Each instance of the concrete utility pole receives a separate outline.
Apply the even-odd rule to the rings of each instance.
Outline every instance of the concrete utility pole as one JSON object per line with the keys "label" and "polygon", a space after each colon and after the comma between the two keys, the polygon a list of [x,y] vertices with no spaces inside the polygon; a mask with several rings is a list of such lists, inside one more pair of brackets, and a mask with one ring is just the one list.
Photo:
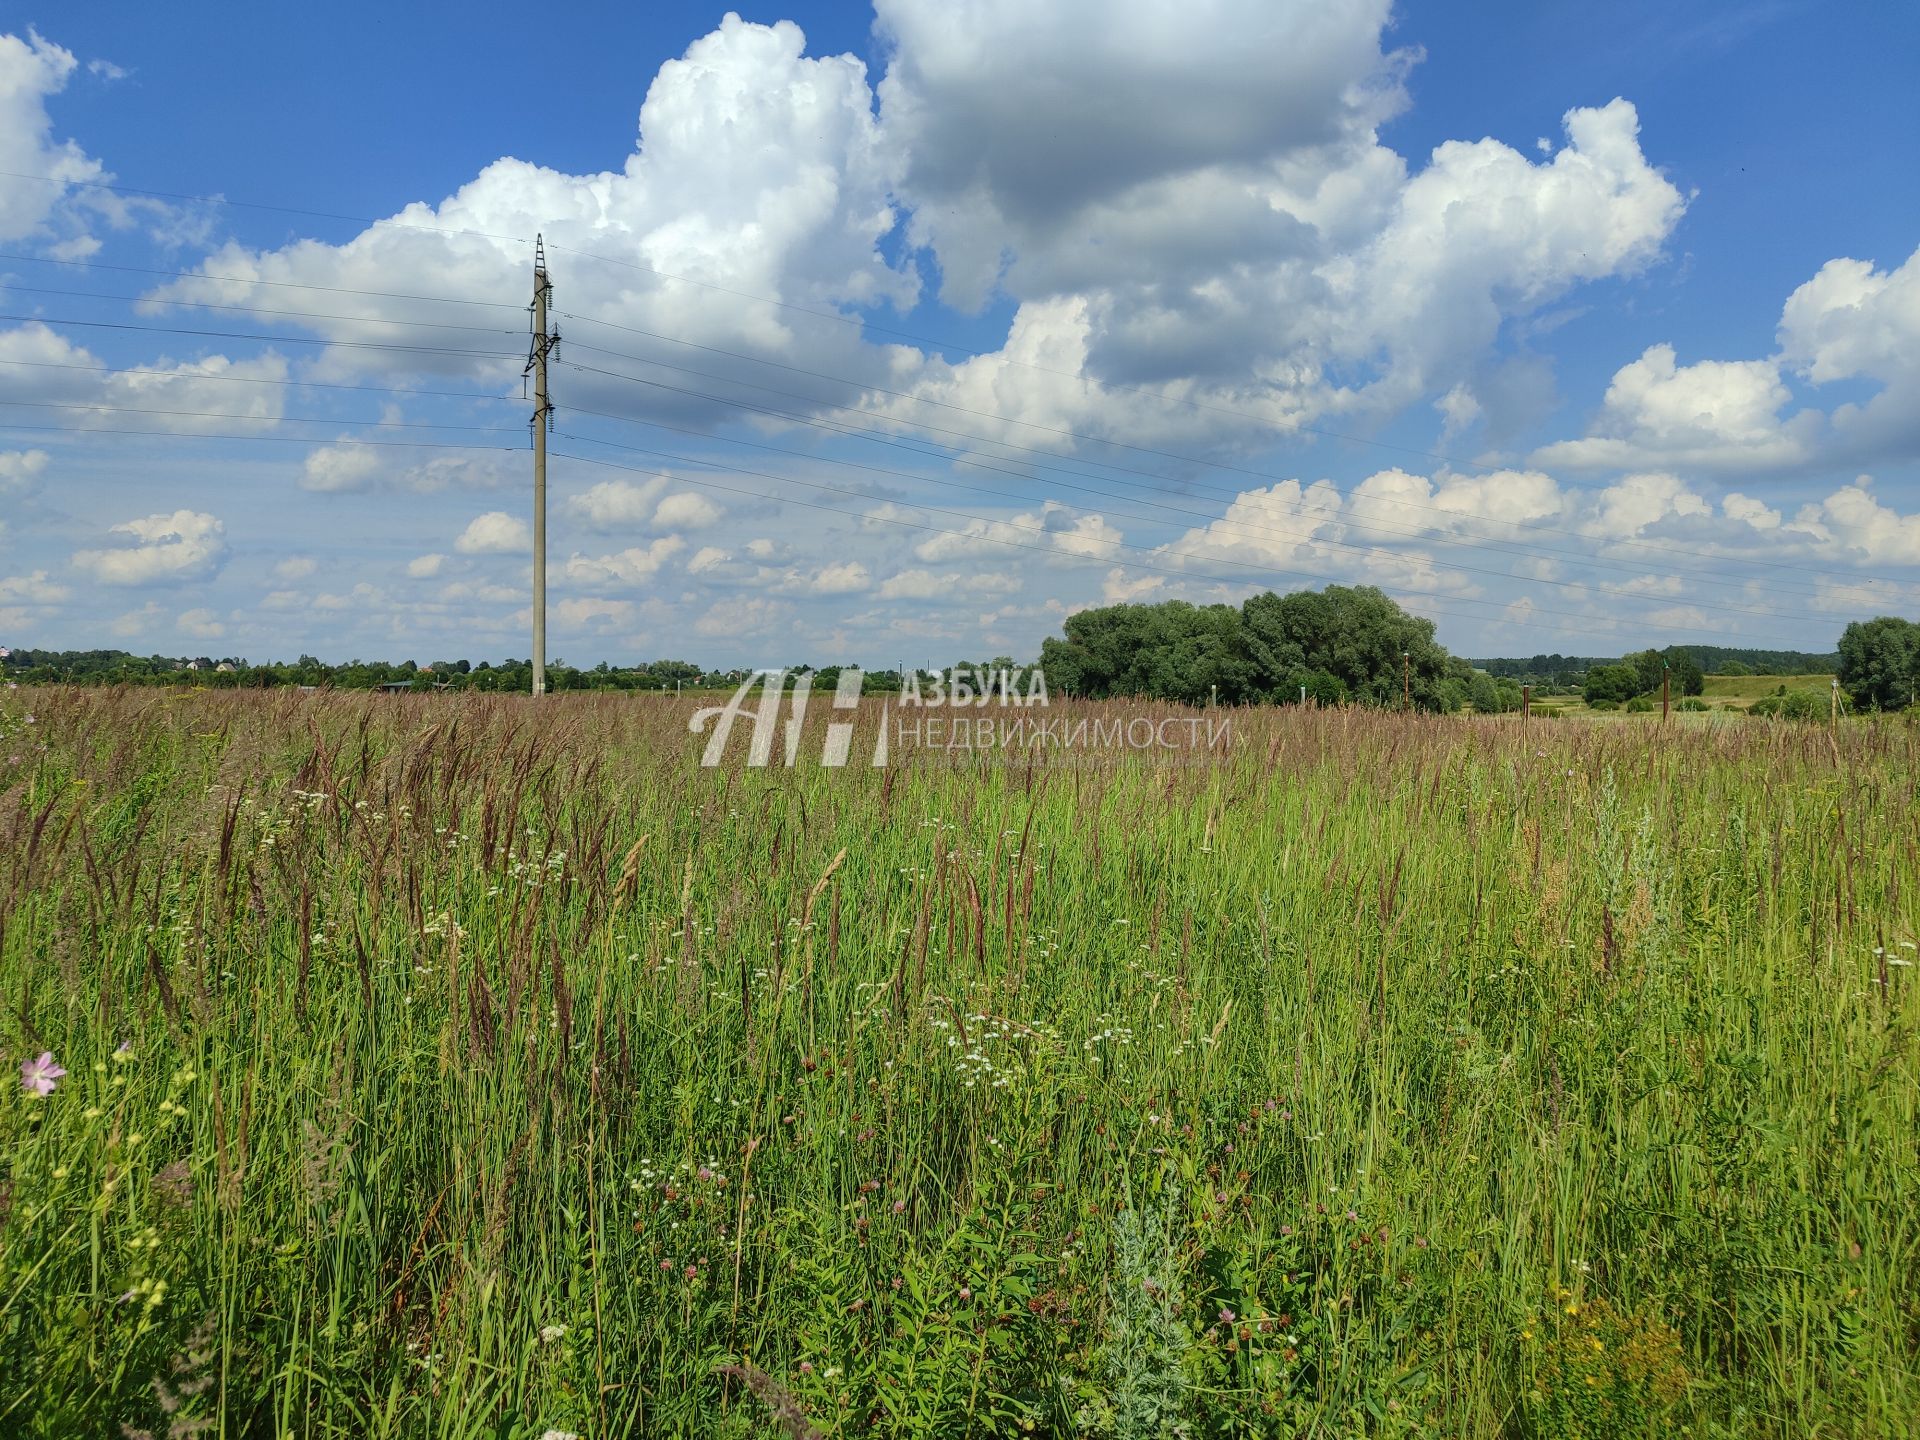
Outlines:
{"label": "concrete utility pole", "polygon": [[552,408],[548,389],[548,360],[558,343],[558,334],[548,334],[548,309],[552,291],[545,266],[543,237],[537,235],[532,306],[532,340],[526,372],[533,376],[535,408],[532,420],[534,467],[533,511],[532,692],[536,697],[546,693],[545,660],[546,596],[546,465],[547,435],[551,427]]}
{"label": "concrete utility pole", "polygon": [[1403,709],[1410,711],[1411,706],[1410,697],[1410,652],[1403,651]]}

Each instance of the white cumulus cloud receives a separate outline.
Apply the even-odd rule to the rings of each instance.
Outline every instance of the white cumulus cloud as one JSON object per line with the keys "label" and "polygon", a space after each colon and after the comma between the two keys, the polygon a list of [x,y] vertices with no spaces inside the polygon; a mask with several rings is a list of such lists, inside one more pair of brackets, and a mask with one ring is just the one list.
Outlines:
{"label": "white cumulus cloud", "polygon": [[532,541],[527,521],[500,511],[492,511],[475,517],[455,541],[453,546],[459,553],[472,555],[495,554],[522,554],[530,552]]}
{"label": "white cumulus cloud", "polygon": [[115,525],[110,534],[131,536],[134,544],[118,548],[76,551],[72,563],[101,584],[127,586],[185,582],[209,578],[219,570],[227,555],[223,524],[214,515],[182,509],[171,514],[158,514]]}

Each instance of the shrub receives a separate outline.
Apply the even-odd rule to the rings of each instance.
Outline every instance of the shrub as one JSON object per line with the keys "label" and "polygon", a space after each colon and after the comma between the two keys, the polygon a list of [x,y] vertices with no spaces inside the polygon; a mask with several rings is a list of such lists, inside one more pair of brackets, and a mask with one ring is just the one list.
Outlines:
{"label": "shrub", "polygon": [[1678,701],[1675,707],[1678,711],[1693,713],[1706,712],[1710,707],[1706,702],[1697,697],[1689,696]]}
{"label": "shrub", "polygon": [[1642,695],[1631,698],[1626,704],[1625,708],[1628,713],[1648,713],[1654,709],[1654,704],[1650,697]]}
{"label": "shrub", "polygon": [[1589,709],[1593,711],[1616,711],[1619,707],[1619,703],[1611,699],[1597,699],[1589,702]]}

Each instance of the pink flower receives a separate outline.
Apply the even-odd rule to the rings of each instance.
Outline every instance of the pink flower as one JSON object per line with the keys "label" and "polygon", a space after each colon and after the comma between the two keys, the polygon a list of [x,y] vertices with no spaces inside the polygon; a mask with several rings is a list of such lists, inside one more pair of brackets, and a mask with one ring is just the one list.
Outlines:
{"label": "pink flower", "polygon": [[898,1214],[904,1213],[907,1203],[903,1200],[896,1200],[892,1205],[893,1213]]}
{"label": "pink flower", "polygon": [[809,1374],[813,1373],[815,1367],[811,1361],[804,1360],[800,1362],[799,1369],[804,1374]]}
{"label": "pink flower", "polygon": [[67,1075],[67,1070],[55,1063],[52,1052],[44,1052],[36,1059],[22,1062],[20,1068],[22,1092],[43,1096],[51,1094],[56,1087],[56,1082]]}
{"label": "pink flower", "polygon": [[959,1298],[963,1301],[970,1300],[973,1295],[969,1287],[962,1286],[959,1291]]}
{"label": "pink flower", "polygon": [[1230,1324],[1236,1319],[1235,1313],[1230,1307],[1222,1306],[1219,1311],[1218,1318],[1221,1323]]}

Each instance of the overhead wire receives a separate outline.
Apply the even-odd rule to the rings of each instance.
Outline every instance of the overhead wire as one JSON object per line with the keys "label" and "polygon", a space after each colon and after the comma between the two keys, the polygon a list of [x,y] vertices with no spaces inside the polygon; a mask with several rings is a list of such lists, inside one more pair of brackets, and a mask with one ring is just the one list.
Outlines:
{"label": "overhead wire", "polygon": [[[204,282],[310,290],[367,297],[524,310],[525,302],[516,302],[430,295],[254,277],[212,275],[202,272],[111,264],[90,259],[81,260],[0,252],[0,262],[28,263],[185,279]],[[194,304],[200,302],[153,297],[161,303]]]}
{"label": "overhead wire", "polygon": [[[1073,431],[982,411],[905,392],[897,391],[815,371],[756,356],[705,345],[654,332],[572,312],[558,312],[566,318],[590,324],[596,324],[637,334],[666,343],[686,346],[754,363],[792,371],[834,384],[849,386],[860,392],[882,394],[901,399],[909,403],[938,406],[1002,423],[1035,429],[1073,440],[1077,444],[1104,445],[1131,450],[1212,470],[1223,470],[1246,474],[1274,481],[1292,479],[1236,465],[1209,461],[1168,451],[1111,440],[1104,437],[1083,435]],[[630,261],[597,252],[554,242],[548,246],[552,250],[576,255],[655,274],[663,278],[722,291],[744,298],[786,309],[802,312],[827,320],[865,330],[870,329],[880,333],[888,333],[946,350],[954,350],[976,356],[992,355],[998,363],[1017,365],[1027,368],[1060,375],[1086,385],[1092,383],[1085,374],[1022,362],[1002,354],[981,351],[939,339],[904,331],[889,331],[860,317],[851,317],[830,311],[779,300],[773,297],[758,295],[689,276],[677,275],[640,262]],[[291,207],[255,204],[230,200],[222,196],[195,196],[159,191],[149,191],[103,182],[63,182],[56,177],[36,176],[20,176],[15,172],[0,172],[20,178],[34,179],[57,184],[70,183],[127,194],[151,196],[157,198],[205,203],[347,221],[367,225],[389,225],[399,228],[411,228],[445,233],[477,236],[491,240],[518,243],[529,243],[525,238],[463,228],[427,225],[396,219],[346,215],[333,212],[299,209]],[[264,342],[311,343],[335,345],[345,348],[387,350],[402,353],[433,354],[446,354],[477,358],[520,358],[517,352],[487,352],[446,347],[410,346],[378,342],[333,340],[324,338],[312,339],[306,337],[273,335],[267,336],[161,326],[118,324],[111,322],[68,320],[49,317],[33,317],[0,315],[0,320],[35,321],[52,324],[74,324],[125,330],[151,330],[156,332],[214,336],[225,338],[260,340]],[[1415,447],[1399,446],[1358,436],[1345,435],[1246,411],[1194,401],[1189,397],[1170,395],[1142,386],[1112,385],[1108,389],[1123,390],[1141,394],[1167,403],[1183,405],[1227,415],[1288,433],[1301,433],[1415,455],[1477,470],[1496,471],[1502,467],[1477,461],[1467,460]],[[457,329],[489,333],[513,334],[517,332],[503,330],[491,331],[489,327],[457,325],[418,321],[398,321],[369,316],[343,316],[322,314],[315,312],[281,311],[258,307],[221,304],[168,296],[156,297],[92,296],[88,298],[128,301],[146,300],[152,303],[172,304],[184,307],[198,306],[211,309],[226,309],[298,319],[320,319],[374,325],[405,325],[422,328]],[[1387,522],[1363,520],[1349,510],[1338,512],[1344,523],[1388,533],[1401,533],[1416,537],[1428,544],[1459,546],[1511,554],[1531,556],[1535,549],[1541,554],[1563,557],[1583,566],[1624,570],[1633,568],[1618,562],[1589,558],[1569,552],[1542,547],[1508,549],[1500,542],[1484,538],[1480,541],[1469,541],[1459,537],[1429,534],[1425,532],[1400,530]],[[444,303],[483,305],[504,308],[519,308],[510,302],[462,300],[454,297],[408,295],[398,292],[355,291],[348,287],[333,287],[317,285],[304,285],[299,282],[279,282],[249,277],[217,277],[195,272],[170,272],[158,270],[144,270],[140,267],[120,266],[112,267],[100,266],[135,273],[170,274],[180,278],[228,283],[253,284],[279,284],[294,288],[320,290],[335,293],[355,293],[386,298],[407,299]],[[1347,497],[1349,506],[1364,503],[1377,503],[1415,509],[1428,509],[1447,516],[1450,521],[1469,519],[1479,520],[1492,525],[1503,525],[1514,529],[1563,534],[1578,539],[1589,540],[1593,537],[1549,525],[1484,515],[1448,507],[1427,505],[1394,497],[1353,495]],[[1842,573],[1805,565],[1741,557],[1737,563],[1774,569],[1791,570],[1840,581],[1851,586],[1900,583],[1877,577]],[[1667,553],[1686,554],[1696,553],[1679,546],[1664,545],[1657,542],[1632,539],[1621,539],[1605,542],[1611,544]],[[629,355],[582,344],[576,340],[572,342],[575,347],[616,358],[629,360],[641,364],[677,368],[650,357]],[[1548,580],[1544,583],[1553,583],[1638,599],[1654,598],[1632,592],[1612,591],[1609,587],[1585,585],[1581,582]],[[1756,587],[1737,578],[1695,571],[1691,578],[1714,584],[1736,585],[1747,583],[1750,590]],[[821,425],[823,429],[857,438],[889,443],[886,438],[874,435],[855,427],[849,430],[830,425]],[[957,434],[981,444],[997,446],[1003,449],[1031,449],[989,437],[968,435],[964,432],[944,432]],[[1057,465],[1044,465],[1029,461],[1037,468],[1051,469],[1061,474],[1104,480],[1108,477],[1065,468]],[[852,411],[854,407],[836,405],[815,397],[792,395],[788,392],[772,392],[790,394],[790,398],[803,400],[807,404]],[[890,415],[881,418],[894,423],[938,432],[940,427],[927,426],[896,415]],[[970,464],[989,469],[1000,468],[985,464],[980,456],[968,455],[958,460],[945,456],[950,463]],[[772,390],[732,376],[707,376],[723,383]],[[1498,571],[1480,570],[1484,573],[1527,583],[1534,577],[1521,577]],[[40,290],[36,292],[36,287],[11,287],[34,293],[67,294],[81,294],[89,292],[69,292],[54,290]],[[1465,570],[1475,570],[1481,568],[1433,559],[1432,563]],[[1766,613],[1706,602],[1695,602],[1718,609],[1741,610],[1745,613]],[[636,376],[618,376],[611,372],[599,372],[643,384],[658,384]],[[901,446],[911,453],[927,455],[931,458],[938,458],[935,452],[920,450],[913,446]],[[1137,500],[1133,502],[1147,505],[1151,508],[1173,510],[1174,507],[1158,505],[1153,502]],[[35,261],[41,257],[0,256],[0,259],[14,259],[24,261]],[[1024,475],[1016,471],[1000,470],[1004,473],[1027,479],[1038,478]],[[1176,512],[1190,514],[1203,518],[1213,518],[1202,512]],[[807,456],[811,459],[825,459],[827,463],[855,463],[834,461],[825,457]],[[1106,498],[1119,498],[1100,491],[1088,491]],[[57,261],[52,263],[84,265],[88,262]],[[605,417],[623,421],[633,417],[609,416]],[[723,397],[709,397],[725,403],[744,403],[726,401]],[[499,397],[466,396],[461,398],[505,398]],[[487,427],[444,427],[449,428],[482,429]],[[1361,549],[1366,553],[1365,547],[1343,546],[1343,548]],[[226,377],[238,380],[256,377]],[[1115,469],[1125,469],[1130,467],[1111,465]],[[125,431],[114,431],[106,433],[136,433]],[[1145,476],[1154,472],[1136,471]],[[1341,543],[1322,540],[1314,543]],[[1524,546],[1525,542],[1515,541],[1516,546]],[[880,467],[860,466],[859,468],[874,469]],[[339,388],[377,388],[340,386]],[[985,491],[981,493],[998,494],[1002,492]],[[355,423],[351,422],[313,422],[318,423]],[[854,413],[872,414],[871,410]],[[785,418],[798,420],[802,418],[789,416]],[[1165,481],[1169,477],[1153,476]],[[711,464],[712,462],[700,461],[695,463]],[[762,445],[755,448],[775,448]],[[1123,485],[1126,481],[1111,481]],[[1225,523],[1223,518],[1214,524]],[[196,378],[221,378],[217,377],[191,377]],[[301,382],[284,382],[294,385]]]}
{"label": "overhead wire", "polygon": [[[976,358],[993,358],[998,363],[1055,375],[1085,384],[1091,383],[1084,373],[1046,366],[1008,356],[999,352],[981,350],[938,337],[879,326],[863,317],[844,314],[735,288],[720,283],[669,271],[647,263],[549,240],[548,249],[557,253],[567,253],[748,300],[830,321],[845,326],[887,334],[944,350],[957,351]],[[366,225],[386,225],[432,232],[471,236],[520,244],[534,244],[530,238],[457,227],[437,226],[387,217],[372,217],[232,200],[224,196],[192,195],[130,187],[110,182],[65,180],[61,177],[34,175],[20,172],[0,171],[0,175],[58,185],[68,184],[120,193],[346,221]],[[1465,468],[1494,473],[1508,467],[1415,447],[1398,446],[1367,437],[1345,434],[1225,406],[1212,405],[1140,386],[1119,384],[1108,387],[1141,394],[1167,402],[1228,415],[1286,433],[1302,433],[1353,444],[1397,451]],[[1107,444],[1135,449],[1211,469],[1225,469],[1273,480],[1288,479],[1265,472],[1208,461],[1077,433],[1069,430],[1055,430],[1057,434],[1073,438],[1079,443]],[[1434,509],[1455,518],[1465,516],[1522,529],[1537,529],[1584,539],[1579,533],[1533,522],[1501,518],[1441,507],[1422,507],[1410,502],[1396,500],[1391,503]],[[572,318],[605,325],[678,344],[694,344],[676,338],[569,312],[556,312]],[[1810,574],[1832,575],[1839,573],[1789,563],[1754,560],[1749,563],[1777,568],[1806,570]],[[1663,545],[1651,541],[1622,541],[1615,542],[1680,554],[1690,554],[1684,547]],[[752,361],[792,369],[800,368],[728,351],[716,351]],[[818,377],[856,386],[861,383],[802,370]],[[1031,424],[1011,417],[989,416],[1007,423]],[[906,396],[918,403],[942,404],[922,397]],[[1846,576],[1851,583],[1875,577]],[[990,412],[967,412],[984,415]]]}
{"label": "overhead wire", "polygon": [[[951,454],[928,449],[862,427],[845,425],[732,398],[569,361],[563,360],[558,364],[579,372],[632,382],[640,385],[781,419],[793,423],[902,450],[908,453],[972,466],[1031,480],[1040,478],[988,462],[1007,457],[983,456],[961,449],[959,461]],[[1634,575],[1665,574],[1626,561],[1584,556],[1575,552],[1549,547],[1529,546],[1521,542],[1507,542],[1491,538],[1476,539],[1433,534],[1428,531],[1396,525],[1388,521],[1353,515],[1338,508],[1304,503],[1312,487],[1302,486],[1299,512],[1329,515],[1359,530],[1402,536],[1428,543],[1516,556],[1525,559],[1560,558],[1588,568],[1615,570]],[[823,457],[727,435],[672,425],[648,416],[626,416],[586,410],[576,406],[562,406],[576,412],[629,423],[643,424],[687,434],[708,434],[723,443],[747,446],[833,463],[832,457]],[[1056,481],[1051,483],[1112,499],[1123,499],[1129,502],[1169,510],[1233,528],[1244,528],[1248,522],[1231,520],[1208,511],[1194,511],[1130,497],[1124,497],[1074,484]],[[1813,590],[1755,586],[1750,579],[1708,572],[1686,572],[1691,578],[1717,584],[1742,587],[1753,591],[1802,598],[1819,593]],[[1158,494],[1179,495],[1177,491],[1165,486],[1142,485],[1093,472],[1077,470],[1035,461],[1015,461],[1040,469],[1081,479],[1097,479]],[[817,402],[830,409],[845,410],[862,415],[871,413],[852,407]],[[1245,498],[1244,492],[1235,492],[1228,497],[1229,506]],[[1441,564],[1453,564],[1457,562],[1435,561]],[[1517,579],[1531,578],[1508,576]]]}
{"label": "overhead wire", "polygon": [[452,330],[480,333],[513,335],[523,333],[517,329],[446,322],[407,320],[380,316],[346,315],[298,310],[290,310],[198,300],[103,294],[99,292],[0,284],[0,288],[17,293],[50,295],[137,304],[163,305],[247,313],[300,319],[342,321],[380,326],[402,326],[406,328]]}
{"label": "overhead wire", "polygon": [[[842,410],[936,433],[953,435],[980,443],[1037,454],[1054,454],[1011,442],[939,426],[895,414],[882,415],[874,411],[847,405],[733,376],[719,375],[651,357],[597,347],[573,338],[568,341],[569,348],[670,370],[777,395],[830,409]],[[762,361],[740,352],[722,350],[687,341],[674,340],[670,337],[656,337],[694,349],[711,350],[722,355],[804,374],[865,393],[879,393],[955,410],[983,419],[1023,425],[1030,423],[988,412],[892,390],[775,361]],[[1474,519],[1489,523],[1589,540],[1593,537],[1560,527],[1494,516],[1416,501],[1363,496],[1349,490],[1344,496],[1349,503],[1373,503],[1388,504],[1440,514],[1451,520]],[[1297,482],[1297,478],[1223,462],[1213,462],[1176,453],[1083,435],[1078,432],[1043,427],[1037,427],[1076,441],[1113,445],[1175,460],[1203,470],[1219,470],[1242,474],[1276,483]],[[1633,548],[1651,550],[1666,554],[1694,555],[1698,552],[1653,541],[1623,538],[1609,543]],[[1794,563],[1754,559],[1750,563],[1770,568],[1797,571],[1825,576],[1834,576],[1839,573]],[[1083,463],[1150,477],[1168,482],[1171,478],[1153,472],[1120,465],[1110,461],[1090,461],[1075,455]],[[559,362],[620,379],[634,380],[638,383],[658,386],[660,382],[649,381],[644,378],[581,366],[576,362]],[[1218,486],[1202,485],[1198,487],[1214,491],[1225,497],[1237,499],[1245,492],[1228,490]],[[1875,577],[1847,576],[1854,581],[1865,579],[1887,584],[1899,583]],[[1439,543],[1466,543],[1461,541],[1434,537],[1422,537],[1434,539]],[[744,402],[729,401],[723,397],[707,397],[726,403],[739,404]],[[1324,507],[1329,514],[1347,514],[1330,507]],[[1527,545],[1524,541],[1514,540],[1514,544]]]}
{"label": "overhead wire", "polygon": [[76,326],[138,332],[162,333],[279,343],[305,344],[412,353],[455,355],[473,358],[523,358],[520,351],[494,351],[449,347],[417,346],[386,342],[337,340],[324,337],[263,334],[58,317],[0,313],[0,321]]}
{"label": "overhead wire", "polygon": [[[1247,521],[1229,522],[1206,512],[1185,510],[1129,497],[1113,497],[1107,492],[1093,491],[1098,495],[1209,521],[1209,530],[1236,536],[1266,535],[1396,561],[1405,559],[1386,547],[1362,545],[1298,531],[1291,531]],[[1526,577],[1499,570],[1426,556],[1428,564],[1505,580],[1546,584],[1620,599],[1643,600],[1646,595],[1620,588],[1549,577]],[[932,475],[925,475],[843,459],[827,459],[825,463],[913,481],[961,489],[1019,503],[1030,503],[1035,499],[1052,500],[1052,496],[1025,496]],[[1776,611],[1705,600],[1694,600],[1699,607],[1772,619]],[[570,406],[560,406],[561,411],[674,430],[682,428]],[[678,462],[732,468],[724,463],[640,447],[620,447]],[[804,459],[824,459],[788,448],[732,439],[728,442]],[[1165,525],[1166,520],[1103,507],[1100,513],[1110,518]],[[606,444],[591,437],[575,437]],[[1000,471],[1017,477],[1020,472]]]}
{"label": "overhead wire", "polygon": [[[1084,374],[1034,364],[991,352],[977,350],[935,337],[879,327],[864,319],[787,301],[672,272],[648,264],[554,241],[548,248],[648,273],[667,279],[702,287],[847,325],[895,335],[946,350],[957,350],[977,357],[992,355],[1001,364],[1012,364],[1089,383]],[[427,225],[417,222],[229,200],[223,196],[194,195],[140,189],[109,182],[68,182],[59,177],[30,175],[19,172],[0,172],[9,176],[59,185],[71,183],[112,192],[342,220],[366,225],[383,224],[442,233],[461,234],[516,243],[530,243],[526,238],[464,228]],[[1342,434],[1229,407],[1209,405],[1144,387],[1114,386],[1166,401],[1227,414],[1285,431],[1313,434],[1341,441],[1397,451],[1483,471],[1496,471],[1503,467],[1415,447],[1397,446],[1365,437]],[[1496,517],[1450,507],[1430,506],[1415,501],[1369,496],[1349,495],[1348,504],[1389,504],[1407,508],[1434,510],[1454,521],[1467,518],[1518,529],[1557,533],[1584,540],[1592,538],[1563,528],[1533,522]],[[750,355],[707,346],[694,347],[757,363],[795,371],[837,383],[897,396],[915,403],[942,405],[1006,423],[1028,425],[1036,424],[950,404],[824,374]],[[1134,449],[1210,469],[1224,469],[1277,481],[1293,478],[1219,462],[1211,462],[1192,457],[1050,427],[1036,426],[1074,439],[1077,444],[1104,444]],[[1882,577],[1826,571],[1821,568],[1743,556],[1741,563],[1842,579],[1849,585],[1900,584]],[[558,312],[568,318],[606,326],[675,344],[695,345],[674,337],[574,312]],[[1623,538],[1608,543],[1684,555],[1694,553],[1682,547],[1663,545],[1658,542]],[[415,298],[509,307],[512,302],[456,300],[452,297],[405,297],[396,292],[384,292],[397,298]],[[1422,535],[1427,543],[1450,544],[1466,543],[1454,537]],[[375,320],[371,317],[314,317],[360,320],[364,323],[392,324],[401,322]],[[244,277],[224,277],[234,283],[299,283],[291,282],[252,281]],[[218,278],[197,275],[192,272],[154,272],[149,273],[170,273],[182,278]],[[973,437],[978,443],[997,444],[1009,448],[1008,443],[985,437]],[[1739,581],[1700,575],[1711,583],[1735,584]],[[339,293],[353,293],[345,287],[301,287],[334,290]],[[662,363],[645,357],[623,356],[641,363]],[[61,261],[56,263],[84,265],[85,261]],[[177,300],[169,303],[191,304],[196,302]],[[116,267],[137,272],[140,267]],[[39,257],[0,257],[27,260]],[[361,291],[356,293],[379,294],[383,292]],[[810,403],[827,403],[811,398]],[[1351,513],[1345,517],[1352,523]]]}
{"label": "overhead wire", "polygon": [[[1121,549],[1193,559],[1204,564],[1223,565],[1269,575],[1328,582],[1335,577],[1259,562],[1244,561],[1164,547],[1146,546],[1118,540],[1095,542]],[[868,502],[892,499],[854,489],[727,465],[725,472],[854,497]],[[988,517],[914,500],[897,501],[917,510],[948,515],[982,526],[1001,526],[1043,535],[1052,533],[1041,527]],[[1397,592],[1442,602],[1510,606],[1508,601],[1413,590],[1395,586]],[[615,442],[562,432],[560,438],[648,454],[657,453]],[[1643,621],[1657,629],[1699,633],[1705,627],[1677,626]],[[1583,618],[1580,613],[1533,608],[1531,613]],[[660,471],[692,485],[701,483],[692,476]],[[967,532],[952,532],[967,538],[979,538]]]}
{"label": "overhead wire", "polygon": [[526,425],[503,426],[450,424],[414,421],[351,419],[283,415],[263,416],[242,413],[181,410],[74,402],[0,399],[0,406],[153,415],[176,417],[245,420],[264,424],[293,423],[386,428],[409,428],[479,432],[517,433],[525,431]]}
{"label": "overhead wire", "polygon": [[204,373],[134,367],[91,366],[60,362],[23,360],[0,357],[0,365],[68,370],[109,376],[150,376],[195,382],[238,383],[296,388],[326,389],[385,394],[407,397],[451,398],[499,403],[520,403],[512,397],[482,392],[416,389],[408,387],[364,385],[314,380],[235,375],[228,373]]}
{"label": "overhead wire", "polygon": [[[239,435],[177,430],[142,430],[113,427],[19,424],[0,421],[0,432],[57,433],[115,435],[195,441],[215,440],[254,443],[292,443],[312,446],[316,441],[311,435]],[[351,444],[400,448],[435,449],[513,453],[522,449],[517,446],[475,445],[430,441],[387,441],[354,437]],[[227,416],[209,416],[205,418],[247,418]]]}
{"label": "overhead wire", "polygon": [[[930,532],[962,540],[1033,551],[1063,559],[1192,579],[1221,579],[1217,576],[1197,575],[1192,570],[1025,543],[980,532],[954,530],[892,516],[856,513],[836,506],[736,487],[684,474],[629,465],[567,452],[553,452],[554,457],[633,473],[668,479],[702,488],[780,504],[820,510],[864,523],[875,523]],[[1548,624],[1512,615],[1490,617],[1447,610],[1444,604],[1470,604],[1511,608],[1511,602],[1460,596],[1446,596],[1443,603],[1429,592],[1408,592],[1395,587],[1397,596],[1409,595],[1446,615],[1477,620],[1483,623],[1510,624],[1553,630],[1557,633],[1578,632],[1612,636],[1618,632],[1598,630],[1590,626]],[[1270,575],[1327,582],[1328,576],[1222,560],[1217,557],[1197,557],[1202,564],[1237,564]],[[777,483],[796,484],[871,501],[876,497],[856,491],[780,476],[763,475]],[[1752,638],[1702,627],[1656,625],[1652,628],[1713,635],[1721,639],[1746,640]],[[905,501],[915,509],[959,515],[967,514]],[[1007,523],[972,516],[973,521],[990,527]],[[594,443],[590,437],[562,434],[559,438]],[[1567,613],[1535,608],[1529,614],[1563,615]],[[1115,542],[1098,542],[1138,550],[1150,548]],[[1045,534],[1044,530],[1014,525],[1006,527]],[[739,474],[759,474],[763,472],[732,471]],[[1151,553],[1186,553],[1157,551]]]}

